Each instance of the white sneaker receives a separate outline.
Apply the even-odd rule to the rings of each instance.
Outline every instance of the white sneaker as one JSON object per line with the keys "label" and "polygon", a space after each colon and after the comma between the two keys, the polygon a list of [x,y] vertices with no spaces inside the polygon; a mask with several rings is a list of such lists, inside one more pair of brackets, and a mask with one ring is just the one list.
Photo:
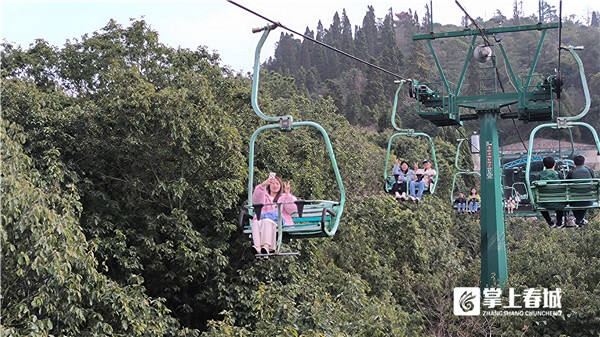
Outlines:
{"label": "white sneaker", "polygon": [[405,192],[404,191],[400,197],[400,198],[404,200],[408,200],[408,199]]}
{"label": "white sneaker", "polygon": [[401,195],[397,192],[395,192],[395,198],[397,199],[401,198]]}
{"label": "white sneaker", "polygon": [[579,226],[576,223],[574,218],[572,218],[567,220],[566,225],[563,221],[563,226],[561,227],[573,227],[575,228]]}
{"label": "white sneaker", "polygon": [[415,201],[417,199],[415,197],[411,196],[409,196],[409,198],[411,201]]}

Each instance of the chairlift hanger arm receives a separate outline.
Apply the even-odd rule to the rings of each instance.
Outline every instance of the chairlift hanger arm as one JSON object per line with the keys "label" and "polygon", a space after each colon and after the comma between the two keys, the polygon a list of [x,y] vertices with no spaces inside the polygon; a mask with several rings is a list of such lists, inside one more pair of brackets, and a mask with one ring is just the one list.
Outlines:
{"label": "chairlift hanger arm", "polygon": [[[395,94],[391,119],[391,122],[394,129],[398,131],[403,131],[396,124],[395,120],[398,102],[399,96],[399,94],[403,85],[406,81],[404,80],[394,81],[399,84]],[[412,90],[412,87],[408,89]]]}
{"label": "chairlift hanger arm", "polygon": [[574,121],[579,120],[585,116],[588,112],[590,108],[591,102],[589,90],[585,76],[583,65],[581,60],[575,51],[576,50],[581,50],[584,48],[581,46],[576,47],[572,46],[564,47],[566,46],[561,46],[561,49],[565,49],[568,50],[578,64],[579,71],[583,89],[585,98],[585,106],[583,110],[576,116],[564,117],[559,118],[568,121]]}
{"label": "chairlift hanger arm", "polygon": [[260,108],[258,104],[258,92],[260,73],[260,56],[261,50],[269,34],[270,30],[276,28],[278,25],[269,25],[262,28],[257,28],[253,29],[253,32],[257,32],[264,31],[256,47],[255,52],[253,74],[252,86],[251,95],[251,102],[253,109],[258,116],[262,119],[268,122],[276,122],[286,120],[291,123],[293,120],[291,115],[283,116],[268,116],[263,113]]}

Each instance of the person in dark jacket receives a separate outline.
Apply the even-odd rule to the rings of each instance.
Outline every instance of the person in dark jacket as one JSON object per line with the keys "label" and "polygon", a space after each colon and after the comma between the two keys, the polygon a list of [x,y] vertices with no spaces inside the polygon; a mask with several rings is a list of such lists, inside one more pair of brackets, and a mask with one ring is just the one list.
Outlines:
{"label": "person in dark jacket", "polygon": [[[568,173],[567,179],[591,179],[595,177],[594,172],[589,167],[585,166],[585,157],[578,155],[573,158],[575,166],[573,170]],[[575,217],[575,224],[579,226],[585,225],[589,222],[585,218],[586,210],[574,210],[573,213]],[[583,202],[575,202],[571,203],[571,206],[588,206],[592,204],[588,200]]]}
{"label": "person in dark jacket", "polygon": [[[552,221],[548,211],[542,211],[540,212],[543,217],[551,228],[559,228],[563,227],[563,219],[564,213],[562,209],[564,205],[560,203],[544,203],[543,207],[549,208],[556,209],[556,221]],[[555,159],[550,156],[543,158],[543,163],[545,170],[540,173],[540,180],[557,180],[561,179],[558,172],[555,170],[556,164]]]}
{"label": "person in dark jacket", "polygon": [[458,198],[455,199],[453,203],[457,205],[457,210],[459,214],[464,213],[465,213],[467,200],[465,197],[464,193],[460,192]]}

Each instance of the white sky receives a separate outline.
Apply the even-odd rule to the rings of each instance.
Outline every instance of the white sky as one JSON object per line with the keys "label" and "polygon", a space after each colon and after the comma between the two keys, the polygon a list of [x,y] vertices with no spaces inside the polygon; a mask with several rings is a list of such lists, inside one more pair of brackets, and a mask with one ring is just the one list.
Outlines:
{"label": "white sky", "polygon": [[[254,49],[260,34],[252,34],[250,28],[264,26],[266,22],[223,0],[126,0],[84,1],[2,0],[1,5],[1,24],[0,37],[26,47],[37,38],[41,38],[56,46],[62,46],[67,39],[79,38],[84,34],[101,29],[111,17],[124,25],[128,24],[130,18],[144,18],[160,35],[160,40],[167,45],[195,49],[201,44],[219,53],[223,63],[235,70],[249,71],[252,66]],[[369,5],[374,6],[377,18],[382,18],[390,7],[397,13],[413,8],[422,18],[427,0],[241,0],[237,2],[268,17],[302,33],[308,25],[314,31],[319,18],[327,29],[335,12],[345,8],[352,25],[360,25]],[[499,8],[506,17],[512,17],[513,0],[486,1],[482,0],[462,0],[461,3],[473,17],[490,18]],[[462,13],[453,0],[433,0],[433,14],[435,22],[459,24]],[[583,21],[594,11],[600,11],[600,0],[563,0],[563,16],[574,14]],[[268,39],[262,54],[263,60],[272,55],[281,30],[276,30]],[[526,15],[537,13],[538,0],[523,0],[523,10]],[[545,0],[551,5],[558,7],[558,0]]]}

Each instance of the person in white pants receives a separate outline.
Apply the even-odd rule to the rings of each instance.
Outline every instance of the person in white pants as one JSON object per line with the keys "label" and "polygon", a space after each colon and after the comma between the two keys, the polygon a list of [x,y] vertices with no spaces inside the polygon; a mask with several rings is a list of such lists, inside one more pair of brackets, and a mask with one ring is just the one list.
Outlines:
{"label": "person in white pants", "polygon": [[290,182],[283,184],[280,178],[275,176],[275,173],[271,173],[268,179],[256,186],[252,196],[252,203],[265,205],[262,207],[260,220],[255,216],[251,223],[251,228],[254,253],[256,254],[260,253],[265,254],[276,251],[276,239],[278,216],[279,218],[277,203],[281,203],[281,212],[282,220],[284,225],[293,225],[291,214],[297,211],[297,207],[294,203],[297,199],[290,191]]}

